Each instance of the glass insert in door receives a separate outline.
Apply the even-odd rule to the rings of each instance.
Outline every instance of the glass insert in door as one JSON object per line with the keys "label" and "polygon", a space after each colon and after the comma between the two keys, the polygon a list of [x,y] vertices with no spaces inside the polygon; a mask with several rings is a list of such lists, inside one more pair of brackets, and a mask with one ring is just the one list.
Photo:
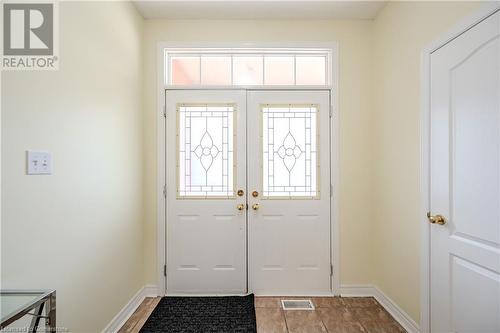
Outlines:
{"label": "glass insert in door", "polygon": [[236,157],[235,150],[235,118],[236,106],[232,104],[177,104],[178,123],[177,121],[178,138],[177,181],[177,198],[233,198],[235,194],[234,183]]}
{"label": "glass insert in door", "polygon": [[262,177],[263,185],[263,198],[288,199],[312,199],[319,198],[318,179],[319,172],[318,153],[318,139],[317,116],[319,108],[317,105],[271,105],[267,104],[261,106],[262,117],[263,167]]}

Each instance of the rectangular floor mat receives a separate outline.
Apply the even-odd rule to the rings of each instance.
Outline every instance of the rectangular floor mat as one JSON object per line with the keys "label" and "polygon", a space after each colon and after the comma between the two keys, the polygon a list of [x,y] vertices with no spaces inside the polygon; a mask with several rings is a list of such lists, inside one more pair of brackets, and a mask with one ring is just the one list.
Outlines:
{"label": "rectangular floor mat", "polygon": [[256,333],[256,319],[254,305],[254,294],[246,296],[202,297],[163,297],[142,328],[140,332],[145,333],[158,333],[162,332],[167,333],[188,333],[186,332],[195,333]]}

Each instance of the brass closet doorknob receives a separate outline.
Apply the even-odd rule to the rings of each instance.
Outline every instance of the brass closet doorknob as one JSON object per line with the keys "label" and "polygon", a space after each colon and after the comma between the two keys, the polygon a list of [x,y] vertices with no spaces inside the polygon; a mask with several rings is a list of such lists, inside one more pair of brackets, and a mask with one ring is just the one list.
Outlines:
{"label": "brass closet doorknob", "polygon": [[252,205],[252,209],[254,210],[258,210],[260,206],[258,203],[256,203]]}
{"label": "brass closet doorknob", "polygon": [[431,215],[431,214],[429,211],[427,214],[427,217],[430,223],[433,224],[443,225],[446,224],[446,220],[444,216],[437,214],[439,215]]}
{"label": "brass closet doorknob", "polygon": [[238,204],[237,207],[238,210],[240,211],[244,210],[245,206],[244,204]]}

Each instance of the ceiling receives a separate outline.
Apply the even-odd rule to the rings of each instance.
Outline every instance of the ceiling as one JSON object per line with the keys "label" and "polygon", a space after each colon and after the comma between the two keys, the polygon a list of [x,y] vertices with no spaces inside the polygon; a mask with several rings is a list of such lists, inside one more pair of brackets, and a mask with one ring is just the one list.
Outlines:
{"label": "ceiling", "polygon": [[385,5],[386,1],[359,1],[303,0],[297,1],[281,0],[221,0],[217,1],[209,0],[168,0],[164,1],[134,1],[135,6],[145,19],[373,19]]}

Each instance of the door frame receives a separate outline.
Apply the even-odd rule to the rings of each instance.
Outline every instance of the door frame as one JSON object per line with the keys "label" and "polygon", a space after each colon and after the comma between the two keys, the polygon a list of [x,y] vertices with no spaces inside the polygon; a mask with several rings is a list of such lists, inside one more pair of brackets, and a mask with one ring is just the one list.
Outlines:
{"label": "door frame", "polygon": [[431,69],[430,62],[432,53],[444,46],[496,12],[500,10],[500,4],[496,3],[487,3],[482,5],[475,13],[467,17],[453,28],[439,38],[435,40],[424,48],[421,53],[421,100],[420,123],[420,182],[421,202],[419,211],[421,224],[421,251],[420,274],[420,332],[424,333],[431,332],[430,277],[430,258],[431,254],[430,243],[430,227],[426,215],[430,210],[430,118],[431,112],[430,107]]}
{"label": "door frame", "polygon": [[[339,151],[340,147],[339,138],[340,123],[341,119],[339,109],[339,81],[338,77],[339,65],[338,61],[339,50],[337,42],[299,42],[269,43],[247,42],[223,43],[191,42],[158,42],[156,51],[157,59],[157,70],[156,119],[157,129],[156,154],[157,158],[156,165],[156,249],[156,285],[152,286],[157,292],[158,297],[167,295],[166,284],[166,277],[164,273],[166,262],[166,231],[167,201],[164,195],[164,189],[166,185],[166,137],[165,96],[166,90],[264,90],[268,91],[277,90],[330,90],[330,110],[331,114],[330,121],[330,175],[332,187],[332,194],[330,198],[330,214],[331,244],[330,253],[333,272],[331,277],[332,295],[340,295],[340,248],[339,205],[340,195],[339,186],[340,176]],[[256,86],[243,86],[221,87],[214,86],[178,87],[170,87],[165,85],[164,78],[165,69],[164,50],[170,48],[251,48],[321,48],[330,50],[330,66],[331,84],[327,86],[274,86],[270,87]]]}

